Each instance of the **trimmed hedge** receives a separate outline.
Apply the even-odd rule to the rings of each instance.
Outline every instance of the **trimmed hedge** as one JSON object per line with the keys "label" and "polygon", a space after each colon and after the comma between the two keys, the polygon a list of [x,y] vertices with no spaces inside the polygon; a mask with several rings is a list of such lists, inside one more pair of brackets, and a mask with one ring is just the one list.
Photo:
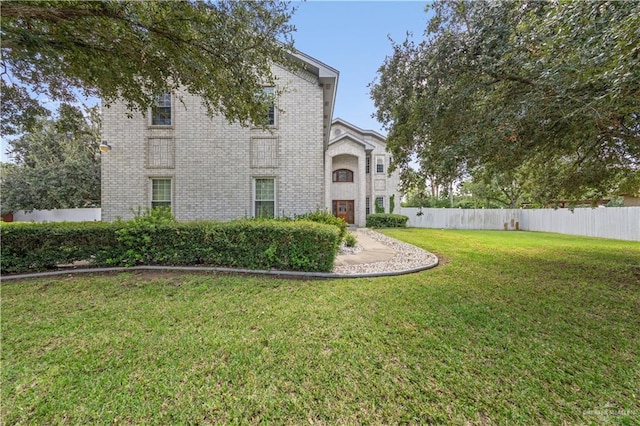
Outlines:
{"label": "trimmed hedge", "polygon": [[393,228],[406,227],[409,218],[407,216],[396,214],[380,214],[376,213],[367,215],[366,220],[367,227],[374,228]]}
{"label": "trimmed hedge", "polygon": [[95,266],[172,265],[202,265],[254,269],[270,269],[314,272],[319,271],[330,272],[341,241],[339,227],[305,221],[286,222],[271,220],[241,220],[229,222],[149,223],[135,221],[108,223],[93,222],[82,223],[4,224],[0,228],[2,243],[0,264],[2,273],[17,273],[55,269],[58,265],[84,260]]}
{"label": "trimmed hedge", "polygon": [[340,230],[340,237],[342,241],[347,236],[348,224],[344,219],[337,217],[330,213],[326,211],[319,210],[317,211],[295,216],[294,220],[298,221],[301,220],[306,220],[314,222],[337,226]]}
{"label": "trimmed hedge", "polygon": [[100,255],[102,251],[106,251],[118,245],[117,236],[115,232],[117,228],[112,224],[98,222],[72,223],[3,223],[0,227],[0,232],[2,243],[0,255],[0,272],[6,273],[49,270],[55,269],[57,264],[67,264],[76,261],[89,259],[94,255]]}

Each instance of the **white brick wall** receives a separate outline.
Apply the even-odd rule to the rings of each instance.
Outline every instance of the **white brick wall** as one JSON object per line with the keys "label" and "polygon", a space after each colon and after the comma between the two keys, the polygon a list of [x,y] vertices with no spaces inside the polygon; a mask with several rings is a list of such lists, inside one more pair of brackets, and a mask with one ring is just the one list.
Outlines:
{"label": "white brick wall", "polygon": [[354,182],[331,182],[331,200],[358,200],[359,196],[359,186],[358,184],[360,171],[358,167],[358,158],[350,155],[339,155],[333,158],[332,167],[332,172],[341,169],[346,169],[351,170],[354,174]]}
{"label": "white brick wall", "polygon": [[[391,196],[395,195],[395,208],[394,213],[399,213],[400,209],[401,197],[399,190],[400,180],[399,173],[396,171],[389,176],[388,172],[390,156],[386,149],[386,143],[382,136],[366,130],[361,129],[337,119],[331,127],[331,137],[334,141],[328,148],[326,159],[330,171],[346,168],[354,171],[354,183],[352,187],[341,183],[333,183],[331,179],[331,173],[325,173],[325,183],[329,200],[327,208],[331,208],[331,200],[342,200],[355,199],[356,225],[365,226],[366,197],[370,198],[371,213],[375,212],[375,199],[382,196],[384,200],[385,213],[389,211]],[[365,146],[343,136],[348,134],[360,141],[364,140],[374,147],[370,153],[371,159],[370,174],[364,174],[366,157]],[[376,157],[384,158],[384,173],[376,173]],[[356,173],[361,169],[363,173]],[[364,182],[357,181],[364,178]]]}
{"label": "white brick wall", "polygon": [[[322,207],[325,201],[323,135],[323,92],[317,80],[305,74],[303,78],[274,66],[278,87],[287,89],[277,102],[278,107],[285,111],[276,113],[276,127],[270,132],[229,123],[222,116],[208,117],[198,98],[183,92],[175,94],[173,105],[173,126],[166,128],[148,127],[149,119],[137,114],[128,119],[126,107],[120,103],[103,108],[103,137],[113,148],[102,156],[102,219],[108,221],[132,216],[131,209],[150,207],[150,177],[171,177],[173,181],[173,212],[178,220],[195,220],[202,219],[227,220],[253,215],[252,181],[256,177],[271,177],[276,179],[276,207],[279,215],[290,215],[315,210]],[[251,167],[251,139],[277,138],[277,167]],[[174,149],[173,168],[170,161],[158,161],[148,157],[149,139],[172,138]],[[161,169],[158,164],[168,166]]]}
{"label": "white brick wall", "polygon": [[[376,146],[371,153],[371,172],[368,176],[369,180],[367,186],[367,195],[371,200],[371,213],[375,213],[375,199],[383,196],[385,212],[388,213],[390,205],[390,197],[395,194],[395,208],[394,213],[399,214],[400,210],[401,196],[399,191],[400,179],[398,171],[393,172],[389,177],[390,154],[386,151],[386,145],[376,138],[370,137],[365,137],[366,141]],[[384,158],[384,173],[377,173],[376,166],[376,158],[379,156]]]}

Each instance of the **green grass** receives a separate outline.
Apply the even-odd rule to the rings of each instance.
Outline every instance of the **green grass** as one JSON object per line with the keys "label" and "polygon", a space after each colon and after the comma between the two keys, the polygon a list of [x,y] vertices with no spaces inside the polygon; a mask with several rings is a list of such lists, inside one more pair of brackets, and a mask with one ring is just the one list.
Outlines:
{"label": "green grass", "polygon": [[2,420],[4,424],[85,423],[164,424],[252,423],[297,424],[640,424],[640,244],[539,233],[423,230],[407,229],[384,232],[438,254],[442,265],[422,273],[390,278],[314,281],[283,280],[245,276],[127,273],[108,276],[81,276],[2,283]]}

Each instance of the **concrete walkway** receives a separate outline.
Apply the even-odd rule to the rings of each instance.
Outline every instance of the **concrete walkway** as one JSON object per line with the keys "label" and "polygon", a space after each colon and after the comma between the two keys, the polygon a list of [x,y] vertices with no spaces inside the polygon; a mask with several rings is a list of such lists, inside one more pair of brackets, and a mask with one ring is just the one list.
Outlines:
{"label": "concrete walkway", "polygon": [[361,251],[352,254],[345,250],[335,258],[333,273],[337,276],[343,277],[352,276],[365,277],[399,275],[420,271],[434,267],[439,263],[436,256],[414,245],[408,244],[367,228],[360,228],[350,231],[356,238]]}
{"label": "concrete walkway", "polygon": [[356,237],[358,244],[363,249],[359,252],[354,254],[342,254],[337,256],[334,263],[335,266],[343,266],[365,264],[387,261],[391,259],[395,256],[396,252],[393,248],[371,238],[370,236],[358,229],[349,231]]}

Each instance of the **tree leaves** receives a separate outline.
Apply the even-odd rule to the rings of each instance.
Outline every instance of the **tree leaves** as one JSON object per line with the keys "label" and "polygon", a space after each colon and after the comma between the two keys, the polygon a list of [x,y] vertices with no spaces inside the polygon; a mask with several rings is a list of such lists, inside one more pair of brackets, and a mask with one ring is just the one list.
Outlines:
{"label": "tree leaves", "polygon": [[[272,83],[271,64],[278,64],[293,67],[290,16],[289,5],[279,1],[155,1],[3,1],[1,10],[2,60],[4,69],[2,75],[3,88],[13,88],[2,94],[2,103],[25,104],[24,95],[29,93],[32,104],[44,96],[52,100],[70,103],[80,96],[100,96],[106,105],[122,97],[130,109],[144,112],[151,106],[154,94],[178,86],[201,97],[209,114],[222,113],[231,121],[260,124],[263,106],[253,95],[265,84]],[[14,112],[8,111],[6,115],[18,125]],[[2,131],[17,133],[15,125]],[[30,113],[26,108],[19,108],[19,115]],[[23,101],[13,100],[21,93]]]}
{"label": "tree leaves", "polygon": [[[420,172],[448,180],[453,172],[462,174],[478,168],[497,177],[519,170],[526,170],[540,197],[569,198],[599,197],[606,194],[629,188],[632,176],[640,173],[640,51],[638,46],[640,22],[640,4],[636,2],[543,2],[522,0],[513,2],[461,1],[445,0],[432,4],[434,16],[428,24],[425,41],[417,44],[410,41],[394,46],[394,53],[379,69],[379,79],[372,87],[372,96],[377,108],[377,116],[389,130],[388,145],[400,167],[411,167],[411,159],[416,155],[428,169]],[[451,164],[463,164],[456,171]]]}
{"label": "tree leaves", "polygon": [[100,206],[100,159],[98,147],[100,138],[100,115],[97,107],[87,109],[84,113],[75,107],[62,104],[56,118],[41,117],[31,126],[32,130],[12,141],[10,151],[14,160],[13,164],[2,164],[2,176],[1,187],[3,212],[21,210],[91,207]]}

